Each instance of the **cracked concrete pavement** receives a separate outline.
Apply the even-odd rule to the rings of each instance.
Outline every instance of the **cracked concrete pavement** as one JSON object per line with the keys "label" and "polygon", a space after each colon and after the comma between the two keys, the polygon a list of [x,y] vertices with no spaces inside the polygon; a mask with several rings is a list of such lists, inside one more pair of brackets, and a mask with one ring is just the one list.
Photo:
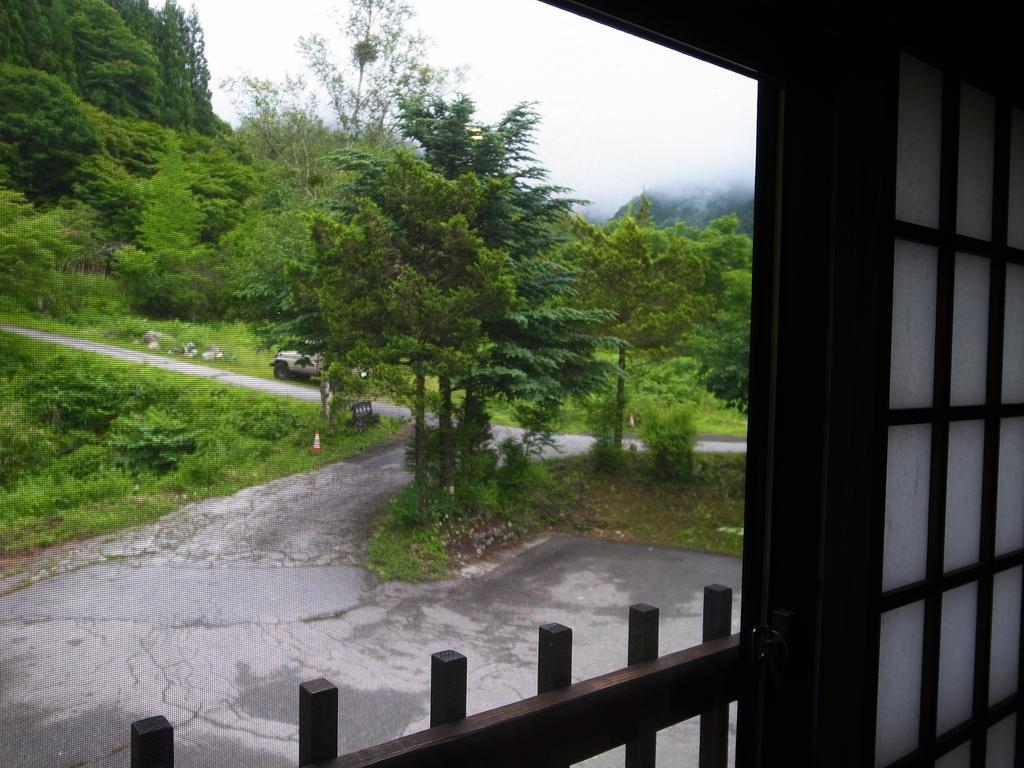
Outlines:
{"label": "cracked concrete pavement", "polygon": [[[20,564],[0,580],[0,766],[23,768],[123,768],[129,764],[129,727],[137,719],[161,713],[173,723],[179,766],[279,768],[297,765],[298,684],[324,675],[340,687],[340,747],[344,753],[422,729],[429,723],[429,653],[451,647],[469,656],[469,712],[479,711],[530,696],[535,692],[537,626],[556,620],[574,628],[574,681],[611,671],[625,664],[627,606],[638,601],[660,606],[662,653],[700,642],[702,588],[712,582],[740,588],[740,561],[736,558],[637,544],[573,538],[540,539],[468,568],[457,578],[432,585],[382,584],[360,566],[371,510],[407,479],[401,465],[402,447],[385,446],[353,459],[221,498],[191,504],[151,524],[93,540],[65,544]],[[680,765],[696,765],[697,725],[695,721],[662,732],[658,753]],[[595,766],[622,765],[615,751],[588,763]],[[734,599],[734,627],[738,626],[739,591]]]}
{"label": "cracked concrete pavement", "polygon": [[[45,579],[3,597],[0,625],[0,765],[21,767],[128,766],[129,725],[134,719],[162,713],[174,724],[178,765],[285,767],[297,765],[298,684],[323,675],[340,687],[340,749],[350,751],[425,728],[429,712],[429,653],[449,647],[462,651],[469,659],[468,711],[479,711],[530,696],[535,690],[537,626],[555,619],[574,628],[574,681],[609,671],[625,664],[627,606],[643,600],[661,607],[663,653],[700,642],[701,587],[714,582],[739,587],[738,559],[646,545],[552,537],[506,553],[468,577],[428,585],[381,584],[370,574],[321,548],[305,563],[294,557],[237,558],[208,547],[150,551],[103,562]],[[659,753],[674,764],[696,765],[697,724],[693,721],[661,733]],[[594,765],[621,765],[621,755],[610,753],[590,762]],[[201,540],[214,529],[206,526],[193,536]],[[739,594],[735,595],[734,628],[738,621]]]}
{"label": "cracked concrete pavement", "polygon": [[[174,724],[177,765],[189,766],[274,768],[297,765],[298,684],[324,675],[340,687],[340,746],[343,753],[422,729],[429,720],[429,653],[451,647],[468,655],[470,713],[531,696],[535,691],[537,626],[557,620],[574,628],[574,681],[619,668],[625,663],[627,606],[638,601],[660,606],[662,653],[700,642],[702,586],[718,582],[734,588],[734,630],[738,625],[740,561],[735,558],[645,545],[573,538],[540,539],[467,569],[455,579],[428,585],[382,584],[360,567],[372,510],[407,480],[400,444],[389,444],[321,469],[183,507],[155,522],[104,537],[61,545],[0,572],[0,766],[16,768],[121,768],[129,764],[129,726],[136,719],[162,713]],[[696,765],[697,725],[694,721],[662,732],[658,755],[679,765]],[[621,750],[588,762],[595,766],[621,765]]]}

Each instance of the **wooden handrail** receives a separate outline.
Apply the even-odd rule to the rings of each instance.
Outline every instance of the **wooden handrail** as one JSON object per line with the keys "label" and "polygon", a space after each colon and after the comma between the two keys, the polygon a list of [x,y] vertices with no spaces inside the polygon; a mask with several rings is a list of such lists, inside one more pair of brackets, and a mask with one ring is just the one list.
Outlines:
{"label": "wooden handrail", "polygon": [[489,766],[493,768],[560,765],[578,762],[636,739],[639,735],[687,720],[738,696],[741,665],[738,634],[642,663],[474,715],[328,761],[322,765],[337,768],[387,768]]}

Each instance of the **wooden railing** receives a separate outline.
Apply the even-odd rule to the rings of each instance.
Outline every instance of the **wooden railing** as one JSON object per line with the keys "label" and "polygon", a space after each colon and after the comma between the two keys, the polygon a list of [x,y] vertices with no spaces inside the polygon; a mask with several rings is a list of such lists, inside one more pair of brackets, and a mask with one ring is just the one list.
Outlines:
{"label": "wooden railing", "polygon": [[[624,745],[626,768],[649,768],[655,764],[656,731],[700,715],[699,768],[726,768],[728,755],[729,703],[739,696],[741,661],[738,634],[730,636],[732,590],[715,584],[704,589],[703,645],[662,656],[658,656],[658,608],[641,604],[630,607],[628,667],[571,685],[572,630],[556,623],[539,627],[538,696],[466,717],[467,658],[453,650],[442,651],[431,656],[430,729],[346,755],[338,756],[338,689],[323,678],[300,685],[299,730],[299,764],[340,768],[379,768],[489,766],[497,768],[531,766],[561,768]],[[132,768],[173,768],[173,727],[161,716],[138,721],[132,725]]]}

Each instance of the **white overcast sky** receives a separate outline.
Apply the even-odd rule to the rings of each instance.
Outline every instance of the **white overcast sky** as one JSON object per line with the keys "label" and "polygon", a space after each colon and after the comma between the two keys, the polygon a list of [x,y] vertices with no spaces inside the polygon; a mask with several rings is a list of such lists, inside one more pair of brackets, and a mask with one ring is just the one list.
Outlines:
{"label": "white overcast sky", "polygon": [[[550,171],[551,182],[572,188],[575,196],[594,201],[588,213],[605,217],[642,190],[744,185],[752,189],[755,139],[756,85],[754,81],[532,0],[410,0],[417,14],[414,23],[431,41],[430,63],[440,66],[466,65],[469,70],[461,88],[476,101],[480,121],[494,122],[511,106],[522,100],[537,100],[543,120],[538,132],[537,157]],[[245,72],[273,80],[308,72],[294,45],[300,36],[318,31],[337,41],[335,18],[346,11],[346,0],[193,0],[205,33],[214,109],[222,118],[236,122],[230,97],[220,89],[222,79]]]}

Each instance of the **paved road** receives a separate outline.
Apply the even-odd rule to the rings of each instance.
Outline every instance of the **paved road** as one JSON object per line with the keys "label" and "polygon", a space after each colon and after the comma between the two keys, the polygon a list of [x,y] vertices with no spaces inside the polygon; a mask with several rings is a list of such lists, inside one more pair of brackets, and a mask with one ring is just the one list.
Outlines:
{"label": "paved road", "polygon": [[[123,768],[128,765],[129,724],[140,717],[163,713],[175,726],[178,764],[283,768],[296,765],[298,684],[323,675],[340,686],[340,745],[346,752],[425,728],[428,719],[429,653],[449,647],[462,651],[469,659],[468,711],[476,712],[533,695],[536,687],[536,626],[557,620],[574,628],[574,681],[606,672],[625,664],[627,605],[643,600],[662,609],[661,648],[665,653],[699,643],[701,587],[713,581],[739,588],[741,562],[734,558],[643,545],[570,538],[545,539],[498,560],[491,571],[430,585],[379,584],[368,572],[331,557],[328,539],[315,536],[312,557],[261,547],[259,535],[246,539],[254,547],[251,558],[231,538],[219,539],[213,531],[238,532],[224,520],[187,535],[188,525],[172,531],[158,525],[148,532],[151,544],[140,552],[46,579],[0,599],[0,765],[24,768]],[[659,738],[660,763],[696,766],[697,725],[693,722],[667,730]],[[593,766],[622,765],[620,753],[590,761]],[[734,629],[738,624],[738,594],[734,606]]]}
{"label": "paved road", "polygon": [[[232,385],[319,403],[319,390],[285,382],[235,373],[162,355],[132,350],[64,335],[0,323],[0,330],[136,363],[215,380]],[[546,456],[579,454],[587,452],[595,440],[587,435],[565,434],[555,436],[555,445],[545,452]],[[711,435],[700,438],[696,445],[697,452],[746,452],[746,442],[741,439]],[[410,412],[406,407],[376,402],[374,408],[379,413],[401,419],[409,418]],[[524,431],[518,427],[496,426],[492,429],[496,440],[500,441],[506,437],[520,437]],[[638,448],[642,448],[642,443],[637,440],[626,440]]]}
{"label": "paved road", "polygon": [[[619,668],[625,661],[626,608],[642,600],[662,607],[664,653],[700,642],[700,590],[713,581],[739,588],[739,559],[642,545],[569,538],[543,540],[470,569],[451,581],[428,585],[381,584],[361,567],[370,515],[379,502],[407,481],[401,444],[391,443],[316,471],[182,507],[151,524],[83,542],[67,543],[0,572],[0,766],[67,768],[127,766],[129,724],[140,717],[164,713],[176,726],[179,764],[282,768],[297,763],[297,684],[323,674],[341,688],[341,746],[346,752],[424,728],[428,717],[429,652],[453,646],[469,657],[469,709],[478,712],[534,693],[537,625],[557,620],[574,628],[574,680]],[[696,723],[664,731],[658,750],[674,764],[696,765]],[[206,369],[212,377],[237,383],[237,375],[147,354],[163,363]],[[292,385],[254,379],[260,388],[295,388],[304,398],[317,393]],[[593,760],[593,766],[621,765],[621,754]]]}

